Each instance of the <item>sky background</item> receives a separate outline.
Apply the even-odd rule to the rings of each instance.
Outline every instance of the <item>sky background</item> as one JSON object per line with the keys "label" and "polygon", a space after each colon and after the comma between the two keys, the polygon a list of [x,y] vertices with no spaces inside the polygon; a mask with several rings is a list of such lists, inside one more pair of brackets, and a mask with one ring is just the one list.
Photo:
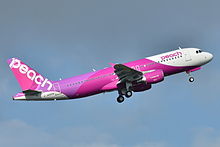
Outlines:
{"label": "sky background", "polygon": [[[22,147],[26,146],[37,147],[46,147],[50,146],[57,147],[220,147],[220,119],[219,115],[220,109],[219,85],[220,81],[219,57],[220,53],[220,13],[219,0],[130,0],[21,0],[0,0],[0,120],[0,146],[11,147]],[[194,72],[195,83],[188,83],[188,76],[184,73],[168,77],[161,83],[154,85],[151,90],[140,93],[135,93],[132,98],[127,100],[122,105],[116,102],[117,92],[106,93],[76,100],[47,102],[25,102],[13,101],[11,97],[21,90],[6,62],[7,58],[17,57],[46,77],[52,80],[57,80],[90,72],[94,69],[101,69],[109,66],[108,63],[122,63],[173,50],[179,47],[197,47],[212,53],[214,57],[213,61],[206,65],[199,71]]]}

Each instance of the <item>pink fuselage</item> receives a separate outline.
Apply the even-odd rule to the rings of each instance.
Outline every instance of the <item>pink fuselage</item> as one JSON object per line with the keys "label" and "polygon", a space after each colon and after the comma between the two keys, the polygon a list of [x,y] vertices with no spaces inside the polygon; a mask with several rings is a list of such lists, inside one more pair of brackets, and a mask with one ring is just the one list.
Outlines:
{"label": "pink fuselage", "polygon": [[[124,101],[124,97],[131,97],[132,92],[138,92],[145,91],[150,89],[152,85],[163,81],[165,77],[174,74],[186,71],[187,74],[200,69],[204,65],[208,63],[213,59],[213,55],[207,52],[203,52],[201,49],[195,48],[184,48],[152,56],[142,59],[122,64],[109,64],[112,66],[107,68],[82,75],[58,81],[52,81],[44,77],[36,71],[24,63],[20,60],[16,58],[11,58],[7,60],[9,66],[17,80],[22,90],[23,91],[17,94],[12,98],[15,100],[62,100],[80,98],[97,94],[111,91],[118,90],[119,97],[116,99],[120,103]],[[195,80],[191,76],[188,81],[192,82]]]}
{"label": "pink fuselage", "polygon": [[[62,80],[63,81],[55,81],[53,84],[58,86],[54,86],[54,90],[57,91],[61,92],[70,98],[79,98],[88,96],[104,92],[110,91],[117,90],[118,77],[114,73],[114,69],[113,67],[109,67],[101,70],[74,77]],[[185,71],[196,68],[195,66],[180,67],[174,66],[166,65],[147,59],[141,59],[131,62],[126,63],[123,65],[125,65],[139,71],[145,71],[154,70],[158,69],[163,71],[164,72],[164,76],[167,76]]]}

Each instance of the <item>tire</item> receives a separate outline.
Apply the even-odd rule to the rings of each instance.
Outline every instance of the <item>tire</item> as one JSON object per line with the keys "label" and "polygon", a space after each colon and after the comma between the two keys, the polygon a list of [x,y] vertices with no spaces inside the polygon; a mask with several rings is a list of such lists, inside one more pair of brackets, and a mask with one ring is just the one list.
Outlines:
{"label": "tire", "polygon": [[192,77],[190,77],[189,80],[189,82],[194,82],[194,78]]}
{"label": "tire", "polygon": [[123,96],[119,96],[117,99],[117,102],[120,103],[124,102],[124,97]]}
{"label": "tire", "polygon": [[127,91],[125,95],[127,97],[125,98],[130,98],[132,95],[132,91]]}

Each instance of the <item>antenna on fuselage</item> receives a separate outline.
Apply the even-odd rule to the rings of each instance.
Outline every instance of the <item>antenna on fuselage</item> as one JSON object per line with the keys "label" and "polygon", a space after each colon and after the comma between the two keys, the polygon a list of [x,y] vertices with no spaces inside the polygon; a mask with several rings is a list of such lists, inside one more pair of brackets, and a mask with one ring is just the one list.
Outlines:
{"label": "antenna on fuselage", "polygon": [[94,73],[96,70],[96,69],[92,69]]}
{"label": "antenna on fuselage", "polygon": [[179,46],[178,48],[181,50],[182,48]]}

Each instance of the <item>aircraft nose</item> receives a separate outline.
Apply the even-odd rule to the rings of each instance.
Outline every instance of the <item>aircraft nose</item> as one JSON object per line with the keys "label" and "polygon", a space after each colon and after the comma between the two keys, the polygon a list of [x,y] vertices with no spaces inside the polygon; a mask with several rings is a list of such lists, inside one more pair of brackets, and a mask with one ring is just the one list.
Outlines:
{"label": "aircraft nose", "polygon": [[208,61],[209,62],[213,59],[213,55],[210,53],[206,53],[206,56],[205,57]]}

